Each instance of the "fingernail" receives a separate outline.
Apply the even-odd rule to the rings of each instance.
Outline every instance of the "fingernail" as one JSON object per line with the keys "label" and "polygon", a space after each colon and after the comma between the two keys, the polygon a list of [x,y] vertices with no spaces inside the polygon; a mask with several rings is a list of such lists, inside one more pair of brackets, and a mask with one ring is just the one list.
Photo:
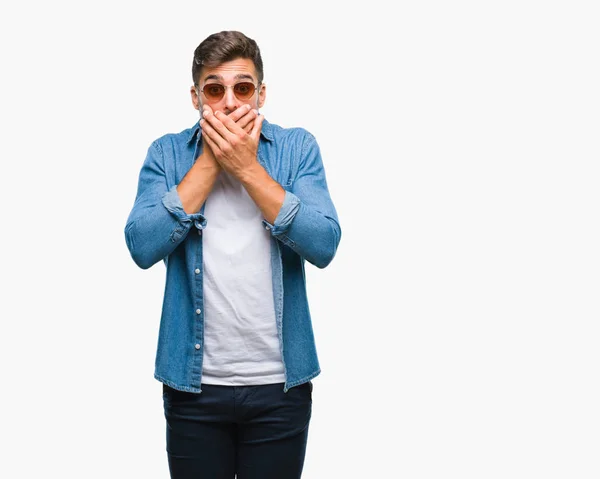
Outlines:
{"label": "fingernail", "polygon": [[258,115],[258,110],[254,109],[254,111],[253,109],[254,113]]}
{"label": "fingernail", "polygon": [[203,115],[203,116],[208,117],[210,113],[209,112],[208,110],[204,110]]}

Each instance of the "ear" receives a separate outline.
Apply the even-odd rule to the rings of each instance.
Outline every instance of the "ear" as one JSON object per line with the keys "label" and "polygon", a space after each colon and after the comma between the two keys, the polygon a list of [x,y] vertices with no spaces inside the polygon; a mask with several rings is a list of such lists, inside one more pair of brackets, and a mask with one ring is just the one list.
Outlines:
{"label": "ear", "polygon": [[194,85],[192,85],[190,89],[192,103],[195,109],[198,110],[199,110],[199,99],[198,94]]}
{"label": "ear", "polygon": [[258,108],[262,108],[266,100],[266,84],[262,83],[260,89],[260,91],[258,99]]}

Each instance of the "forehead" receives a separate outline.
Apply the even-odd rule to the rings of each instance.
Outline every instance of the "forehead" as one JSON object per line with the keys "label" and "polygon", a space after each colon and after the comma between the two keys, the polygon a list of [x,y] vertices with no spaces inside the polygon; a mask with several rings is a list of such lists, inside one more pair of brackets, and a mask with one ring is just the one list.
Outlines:
{"label": "forehead", "polygon": [[203,67],[201,73],[200,80],[202,83],[208,80],[232,81],[240,79],[250,79],[255,82],[257,76],[253,61],[245,58],[240,58],[231,61],[225,62],[215,67]]}

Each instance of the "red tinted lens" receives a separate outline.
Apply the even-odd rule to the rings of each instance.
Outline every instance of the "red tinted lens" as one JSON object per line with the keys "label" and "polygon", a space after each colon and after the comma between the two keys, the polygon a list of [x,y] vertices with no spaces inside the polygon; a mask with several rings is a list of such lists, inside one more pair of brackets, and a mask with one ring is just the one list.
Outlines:
{"label": "red tinted lens", "polygon": [[255,88],[254,84],[250,82],[240,82],[235,85],[233,89],[235,94],[238,99],[243,100],[248,100],[254,94]]}
{"label": "red tinted lens", "polygon": [[203,89],[203,92],[207,99],[211,101],[217,101],[221,99],[224,95],[225,91],[225,87],[222,85],[214,83],[216,84],[206,84]]}

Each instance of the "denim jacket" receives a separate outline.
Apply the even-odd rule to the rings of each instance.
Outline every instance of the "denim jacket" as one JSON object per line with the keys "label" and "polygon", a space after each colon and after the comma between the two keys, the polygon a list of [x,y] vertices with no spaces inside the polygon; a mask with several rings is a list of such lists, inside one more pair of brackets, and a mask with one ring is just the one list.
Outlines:
{"label": "denim jacket", "polygon": [[[165,384],[183,391],[201,393],[204,330],[202,255],[202,231],[210,226],[210,219],[203,215],[204,205],[198,213],[187,214],[184,210],[176,188],[202,150],[200,126],[197,122],[193,127],[176,134],[166,134],[151,143],[140,173],[136,198],[125,227],[125,240],[133,259],[140,268],[147,269],[162,259],[166,267],[166,281],[158,339],[154,377]],[[337,214],[329,193],[319,147],[313,135],[301,128],[283,128],[263,120],[257,160],[285,190],[284,202],[273,224],[263,220],[264,227],[271,233],[271,257],[273,294],[280,348],[285,374],[284,391],[310,380],[320,373],[305,284],[304,259],[321,269],[326,267],[335,255],[341,236]]]}

